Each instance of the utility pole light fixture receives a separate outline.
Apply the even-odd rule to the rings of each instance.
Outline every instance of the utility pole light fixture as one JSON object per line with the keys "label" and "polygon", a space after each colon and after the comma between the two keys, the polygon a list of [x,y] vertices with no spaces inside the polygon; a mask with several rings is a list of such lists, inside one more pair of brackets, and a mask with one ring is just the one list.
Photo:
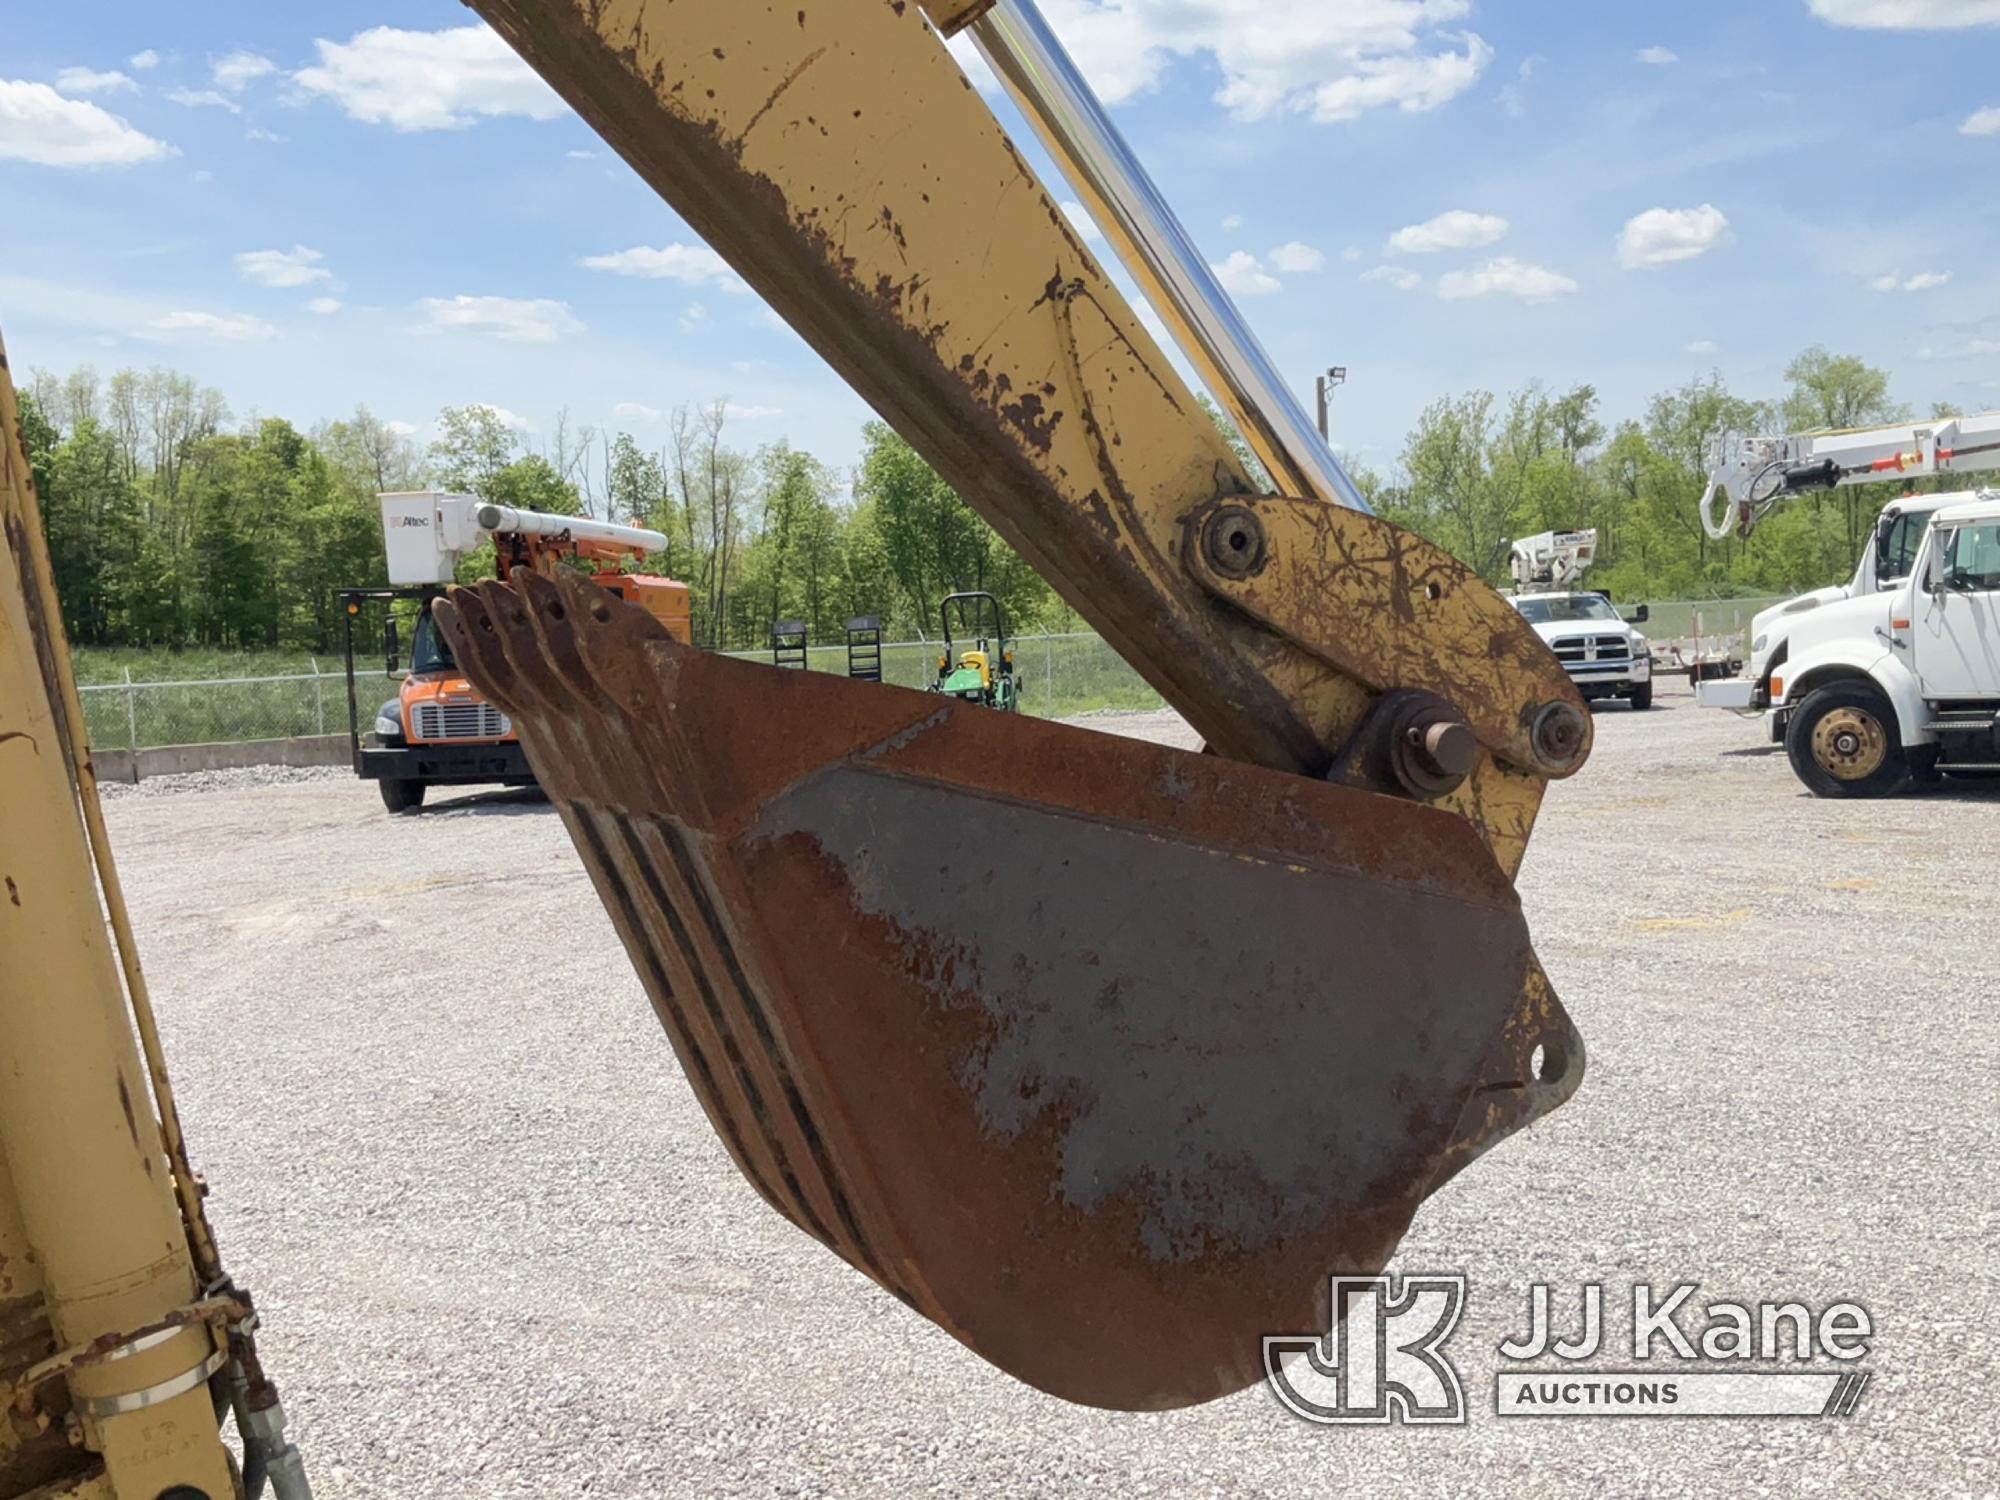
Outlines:
{"label": "utility pole light fixture", "polygon": [[1329,425],[1329,399],[1333,389],[1345,383],[1348,369],[1342,365],[1327,368],[1325,373],[1316,378],[1318,427],[1322,439],[1330,442]]}

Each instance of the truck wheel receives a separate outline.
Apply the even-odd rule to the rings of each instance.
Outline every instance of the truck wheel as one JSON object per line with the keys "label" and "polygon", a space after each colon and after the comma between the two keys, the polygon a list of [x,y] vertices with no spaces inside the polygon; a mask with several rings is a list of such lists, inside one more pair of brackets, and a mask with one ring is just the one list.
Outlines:
{"label": "truck wheel", "polygon": [[1629,702],[1632,709],[1638,711],[1649,710],[1653,705],[1653,685],[1650,680],[1645,683],[1637,686],[1630,695]]}
{"label": "truck wheel", "polygon": [[378,784],[385,808],[392,814],[402,814],[417,811],[424,801],[428,784],[420,780],[382,779]]}
{"label": "truck wheel", "polygon": [[1907,779],[1908,767],[1893,709],[1881,692],[1868,683],[1842,680],[1811,692],[1792,714],[1784,737],[1788,758],[1799,779],[1818,797],[1877,798],[1895,792]]}

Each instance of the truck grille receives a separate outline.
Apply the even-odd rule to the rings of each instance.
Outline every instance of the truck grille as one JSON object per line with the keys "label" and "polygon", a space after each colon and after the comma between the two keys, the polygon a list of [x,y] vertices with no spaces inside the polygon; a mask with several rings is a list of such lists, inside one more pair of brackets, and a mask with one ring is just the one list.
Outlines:
{"label": "truck grille", "polygon": [[1556,638],[1550,643],[1560,663],[1571,667],[1598,664],[1625,663],[1631,660],[1631,650],[1628,638],[1622,635],[1602,635],[1594,637],[1578,636]]}
{"label": "truck grille", "polygon": [[415,738],[427,741],[450,740],[498,740],[511,733],[511,723],[497,708],[485,703],[445,704],[427,702],[415,705],[413,714]]}

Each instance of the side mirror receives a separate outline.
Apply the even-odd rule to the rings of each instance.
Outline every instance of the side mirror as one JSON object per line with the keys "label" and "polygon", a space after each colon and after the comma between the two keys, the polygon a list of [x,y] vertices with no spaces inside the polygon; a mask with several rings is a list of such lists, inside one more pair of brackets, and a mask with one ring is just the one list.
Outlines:
{"label": "side mirror", "polygon": [[1630,623],[1639,624],[1645,624],[1650,618],[1650,610],[1648,604],[1641,603],[1630,618]]}
{"label": "side mirror", "polygon": [[385,675],[393,676],[399,668],[399,636],[395,620],[391,618],[385,623],[383,639],[383,648],[385,659]]}

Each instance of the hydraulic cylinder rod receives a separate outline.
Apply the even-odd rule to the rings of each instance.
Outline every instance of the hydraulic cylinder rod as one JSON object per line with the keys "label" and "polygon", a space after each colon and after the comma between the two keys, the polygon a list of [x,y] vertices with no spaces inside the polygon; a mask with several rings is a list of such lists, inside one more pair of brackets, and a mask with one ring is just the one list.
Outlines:
{"label": "hydraulic cylinder rod", "polygon": [[1284,494],[1331,501],[1366,514],[1373,510],[1332,454],[1179,220],[1125,141],[1031,0],[1000,0],[968,28],[970,35],[1117,251],[1122,261]]}

